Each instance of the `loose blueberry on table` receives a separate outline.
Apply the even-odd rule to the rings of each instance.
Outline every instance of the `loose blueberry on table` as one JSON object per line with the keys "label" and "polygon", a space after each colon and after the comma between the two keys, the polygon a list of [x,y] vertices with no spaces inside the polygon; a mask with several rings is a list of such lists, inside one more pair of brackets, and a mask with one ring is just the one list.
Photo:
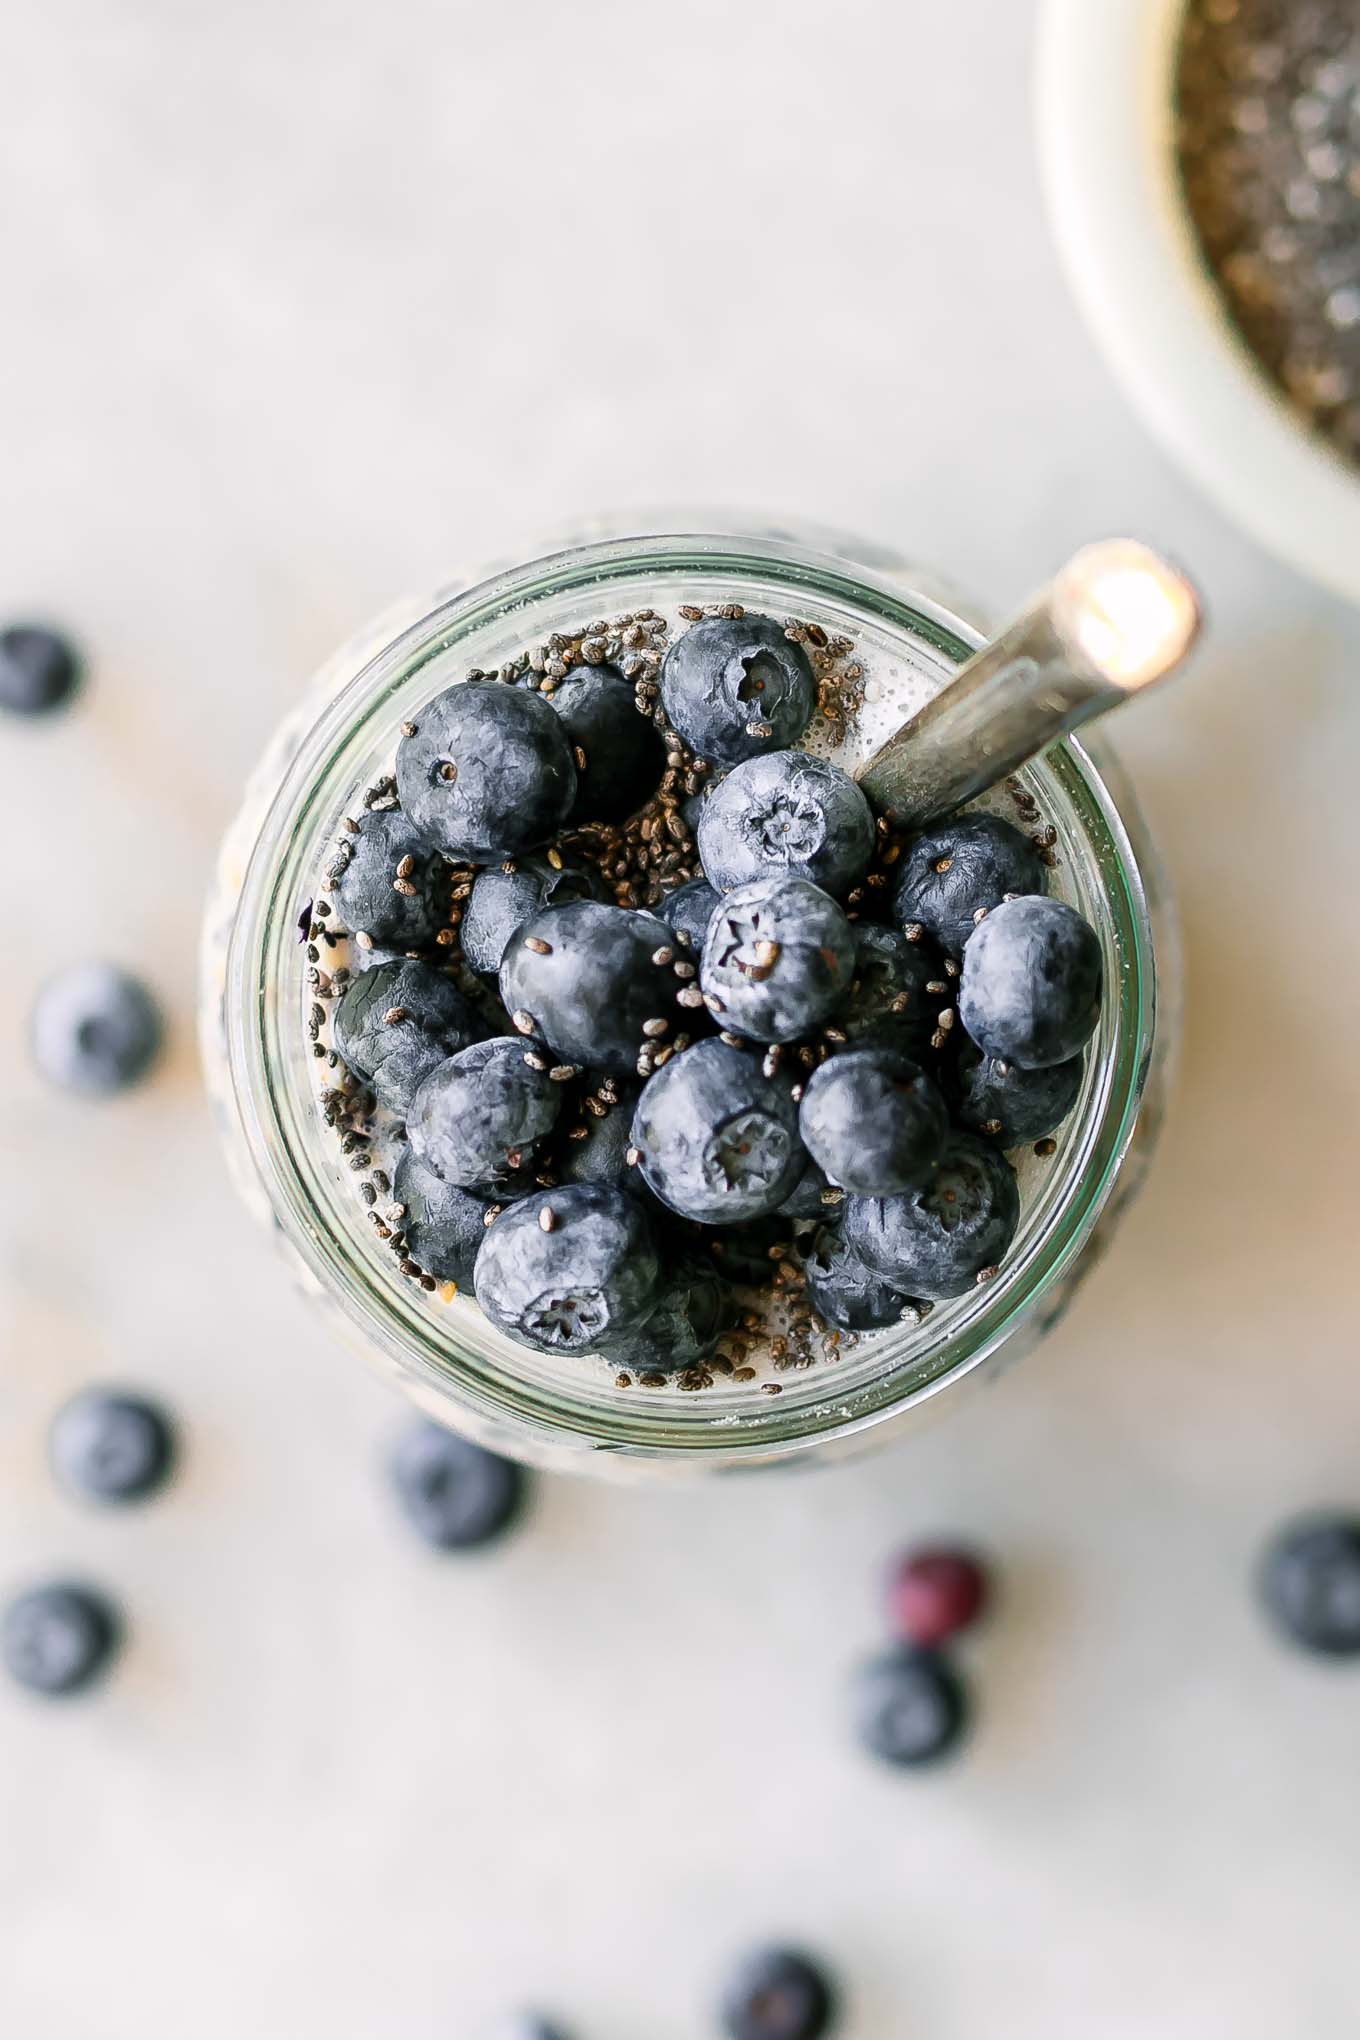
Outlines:
{"label": "loose blueberry on table", "polygon": [[0,1663],[18,1685],[49,1698],[73,1694],[92,1685],[108,1668],[121,1640],[121,1624],[112,1603],[99,1591],[79,1583],[55,1582],[28,1589],[9,1602],[0,1615]]}
{"label": "loose blueberry on table", "polygon": [[1286,1526],[1271,1540],[1259,1576],[1266,1610],[1282,1635],[1299,1648],[1315,1655],[1336,1658],[1360,1656],[1360,1516],[1335,1513],[1310,1517]]}
{"label": "loose blueberry on table", "polygon": [[[1018,1179],[1007,1153],[1032,1142],[1043,1155],[1080,1092],[1084,1046],[1100,1019],[1101,955],[1093,930],[1047,887],[1057,855],[1029,794],[1011,789],[1023,830],[989,811],[969,810],[904,839],[875,815],[853,777],[815,749],[838,743],[861,701],[864,670],[848,638],[725,602],[590,623],[443,690],[403,725],[392,769],[347,817],[300,924],[319,1101],[376,1235],[409,1280],[446,1305],[461,1294],[514,1341],[544,1355],[597,1356],[621,1386],[704,1388],[809,1364],[890,1326],[919,1324],[933,1306],[997,1274],[1021,1219]],[[909,1678],[929,1686],[934,1667],[914,1659]]]}
{"label": "loose blueberry on table", "polygon": [[61,1483],[80,1497],[102,1503],[125,1503],[145,1499],[162,1487],[173,1469],[176,1442],[173,1424],[165,1409],[145,1397],[93,1389],[79,1393],[62,1407],[53,1421],[49,1441],[53,1469]]}
{"label": "loose blueberry on table", "polygon": [[71,643],[62,635],[41,625],[15,623],[0,629],[0,709],[22,717],[40,717],[61,708],[77,689],[81,675],[80,658]]}
{"label": "loose blueberry on table", "polygon": [[515,1522],[528,1487],[524,1469],[422,1418],[409,1426],[398,1441],[391,1459],[391,1480],[398,1502],[416,1533],[431,1547],[443,1551],[478,1548],[500,1537]]}
{"label": "loose blueberry on table", "polygon": [[30,1018],[31,1053],[39,1073],[56,1087],[87,1097],[110,1097],[135,1085],[148,1073],[162,1046],[163,1025],[159,1008],[145,984],[124,970],[96,960],[77,963],[49,980],[38,993]]}
{"label": "loose blueberry on table", "polygon": [[787,1948],[756,1949],[739,1963],[722,1994],[720,2009],[722,2029],[728,2040],[818,2040],[832,2031],[836,2015],[835,1991],[828,1975],[807,1955]]}
{"label": "loose blueberry on table", "polygon": [[955,1750],[968,1724],[967,1694],[957,1674],[936,1651],[904,1646],[879,1656],[860,1668],[854,1687],[855,1719],[861,1743],[870,1754],[895,1767],[916,1768],[936,1762]]}

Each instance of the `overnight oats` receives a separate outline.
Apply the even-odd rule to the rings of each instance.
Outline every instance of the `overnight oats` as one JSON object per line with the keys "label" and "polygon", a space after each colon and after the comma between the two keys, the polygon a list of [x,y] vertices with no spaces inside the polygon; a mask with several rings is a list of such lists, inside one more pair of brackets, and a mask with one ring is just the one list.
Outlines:
{"label": "overnight oats", "polygon": [[272,1214],[311,1287],[432,1413],[498,1449],[557,1464],[756,1464],[870,1435],[1000,1349],[1026,1344],[1056,1317],[1130,1145],[1151,1060],[1155,984],[1146,888],[1122,819],[1082,750],[1066,742],[957,813],[905,834],[873,808],[854,775],[975,649],[977,634],[891,577],[775,540],[660,537],[614,541],[552,556],[453,596],[334,680],[278,746],[228,847],[208,929],[206,1049],[230,1144],[254,1201]]}

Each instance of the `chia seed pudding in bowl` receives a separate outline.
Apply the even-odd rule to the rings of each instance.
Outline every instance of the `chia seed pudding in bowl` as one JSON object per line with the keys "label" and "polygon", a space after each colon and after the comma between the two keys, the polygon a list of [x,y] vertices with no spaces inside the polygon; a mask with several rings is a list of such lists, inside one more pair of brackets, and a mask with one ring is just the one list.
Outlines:
{"label": "chia seed pudding in bowl", "polygon": [[[721,1470],[829,1453],[885,1435],[951,1384],[1027,1347],[1054,1322],[1133,1183],[1160,1115],[1166,1040],[1154,1051],[1153,921],[1166,916],[1135,812],[1069,739],[925,837],[897,837],[851,776],[982,641],[889,556],[787,536],[609,537],[470,584],[332,664],[272,746],[225,845],[205,929],[203,1036],[209,1082],[241,1189],[276,1228],[309,1292],[435,1416],[497,1450],[548,1465],[618,1471]],[[1068,1010],[1041,1015],[1039,1048],[988,990],[1026,915],[1077,956]]]}

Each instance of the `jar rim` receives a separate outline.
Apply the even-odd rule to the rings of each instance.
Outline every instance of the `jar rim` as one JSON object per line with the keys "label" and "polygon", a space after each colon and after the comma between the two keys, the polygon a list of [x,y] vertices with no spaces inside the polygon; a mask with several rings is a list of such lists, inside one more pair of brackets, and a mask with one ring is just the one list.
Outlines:
{"label": "jar rim", "polygon": [[548,554],[446,595],[356,667],[299,743],[268,811],[245,872],[226,965],[227,1055],[237,1115],[276,1222],[313,1282],[338,1303],[352,1333],[395,1365],[415,1398],[483,1439],[542,1458],[563,1445],[646,1458],[752,1462],[854,1437],[925,1403],[981,1365],[1053,1294],[1086,1243],[1128,1151],[1149,1062],[1155,1023],[1155,968],[1143,878],[1115,801],[1082,745],[1068,738],[1025,771],[1049,813],[1061,813],[1083,841],[1108,909],[1105,1051],[1096,1059],[1049,1223],[981,1289],[936,1310],[920,1327],[869,1336],[857,1350],[882,1364],[855,1368],[844,1360],[782,1377],[779,1395],[704,1392],[663,1401],[646,1390],[609,1391],[583,1367],[579,1388],[511,1374],[410,1290],[391,1262],[365,1248],[316,1151],[315,1092],[283,1081],[294,1024],[306,1006],[296,942],[297,904],[319,865],[327,815],[354,796],[357,754],[431,666],[479,632],[513,618],[526,639],[536,633],[531,613],[549,599],[599,600],[631,572],[691,586],[697,577],[718,575],[733,588],[774,579],[789,596],[835,602],[945,663],[960,663],[981,643],[981,633],[944,605],[904,587],[895,575],[779,537],[758,539],[683,532],[613,538]]}

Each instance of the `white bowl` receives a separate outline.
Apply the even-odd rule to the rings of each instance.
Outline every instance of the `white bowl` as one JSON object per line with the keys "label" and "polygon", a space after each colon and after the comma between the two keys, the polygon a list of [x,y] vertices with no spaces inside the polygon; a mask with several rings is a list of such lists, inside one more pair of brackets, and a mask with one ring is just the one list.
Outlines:
{"label": "white bowl", "polygon": [[1149,426],[1219,507],[1279,557],[1352,601],[1360,602],[1360,475],[1299,421],[1237,333],[1208,275],[1183,199],[1174,148],[1173,84],[1183,0],[1045,0],[1040,25],[1037,83],[1038,144],[1051,217],[1071,287],[1105,355]]}

